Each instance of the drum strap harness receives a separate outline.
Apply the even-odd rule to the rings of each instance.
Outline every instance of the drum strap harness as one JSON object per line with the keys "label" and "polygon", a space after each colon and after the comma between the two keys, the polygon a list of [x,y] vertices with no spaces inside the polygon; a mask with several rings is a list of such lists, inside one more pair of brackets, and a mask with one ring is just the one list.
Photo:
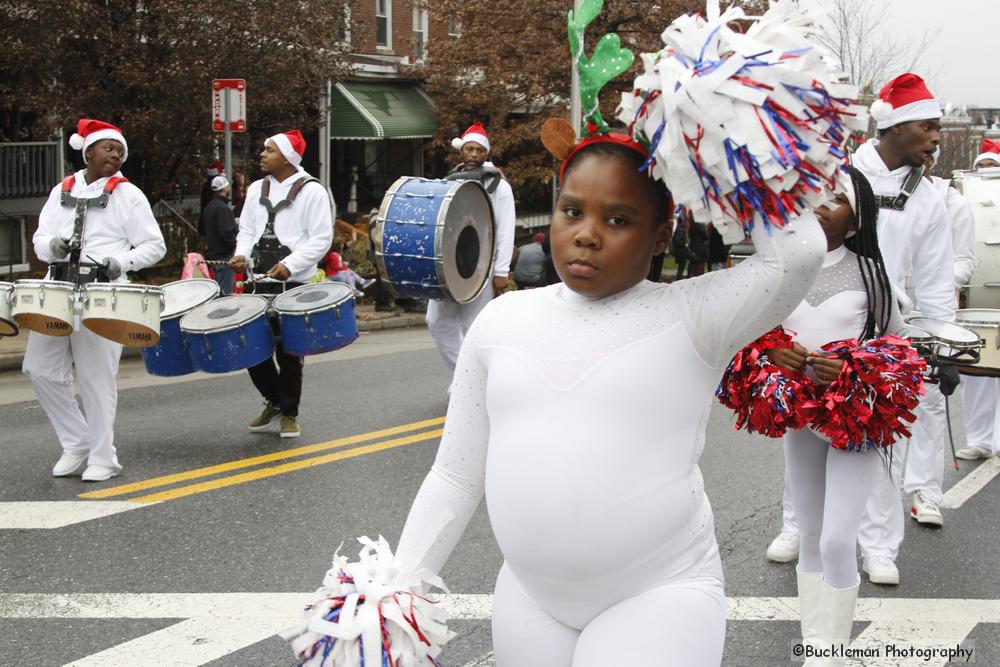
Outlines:
{"label": "drum strap harness", "polygon": [[464,170],[462,165],[458,165],[445,176],[446,180],[476,180],[482,183],[488,194],[492,196],[503,179],[498,169],[485,165],[472,170]]}
{"label": "drum strap harness", "polygon": [[264,231],[253,249],[251,256],[254,271],[258,273],[265,273],[292,252],[289,248],[280,243],[274,230],[274,222],[278,212],[291,206],[297,196],[304,186],[313,182],[320,183],[318,179],[311,177],[298,179],[291,187],[285,199],[273,205],[269,198],[270,180],[265,178],[263,182],[259,202],[265,209],[268,216]]}
{"label": "drum strap harness", "polygon": [[[87,209],[93,207],[106,208],[110,197],[118,185],[129,180],[123,177],[112,177],[108,179],[101,194],[97,197],[91,198],[81,198],[73,197],[70,193],[75,183],[75,174],[67,177],[61,182],[60,203],[63,207],[75,208],[74,228],[69,242],[70,252],[68,262],[55,263],[66,266],[55,268],[56,272],[62,274],[58,279],[80,284],[81,280],[81,265],[80,258],[82,247],[82,238]],[[88,263],[84,282],[89,282],[100,277],[90,275],[91,268]]]}
{"label": "drum strap harness", "polygon": [[880,208],[901,211],[903,210],[908,200],[913,194],[923,179],[925,168],[922,166],[917,168],[912,168],[907,176],[899,193],[895,196],[879,195],[875,195],[876,204]]}

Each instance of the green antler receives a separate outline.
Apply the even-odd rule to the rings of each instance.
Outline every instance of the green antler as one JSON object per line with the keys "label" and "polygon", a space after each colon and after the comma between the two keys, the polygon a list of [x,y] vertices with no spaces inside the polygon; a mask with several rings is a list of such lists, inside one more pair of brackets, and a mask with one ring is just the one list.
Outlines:
{"label": "green antler", "polygon": [[605,35],[599,40],[591,58],[588,59],[583,51],[583,37],[587,26],[595,20],[603,8],[604,0],[582,0],[578,12],[568,11],[568,35],[573,62],[579,74],[579,87],[584,127],[581,131],[582,137],[609,132],[610,128],[601,116],[599,108],[599,92],[611,80],[628,70],[634,60],[634,54],[627,49],[622,49],[620,39],[617,34],[611,33]]}

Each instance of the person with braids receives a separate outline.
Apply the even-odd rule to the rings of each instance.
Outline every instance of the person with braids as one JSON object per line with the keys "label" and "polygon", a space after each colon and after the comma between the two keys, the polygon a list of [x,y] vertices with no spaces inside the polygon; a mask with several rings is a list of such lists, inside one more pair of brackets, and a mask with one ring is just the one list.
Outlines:
{"label": "person with braids", "polygon": [[[880,475],[880,454],[890,456],[892,452],[840,450],[830,445],[829,440],[810,428],[790,430],[784,435],[786,521],[793,506],[799,539],[797,578],[803,638],[827,645],[848,644],[860,580],[856,555],[857,534],[867,500]],[[771,349],[766,353],[777,366],[811,375],[819,384],[828,384],[838,377],[844,362],[817,351],[828,342],[853,338],[865,341],[902,330],[903,326],[878,244],[876,225],[878,211],[870,185],[861,172],[850,166],[840,180],[836,198],[815,210],[827,239],[827,253],[818,277],[804,300],[782,325],[794,338],[792,349]]]}

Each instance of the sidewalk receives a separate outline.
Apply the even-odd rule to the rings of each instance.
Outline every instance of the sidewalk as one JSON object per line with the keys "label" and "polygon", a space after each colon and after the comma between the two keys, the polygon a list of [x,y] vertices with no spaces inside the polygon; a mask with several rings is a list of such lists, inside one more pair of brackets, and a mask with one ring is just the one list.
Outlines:
{"label": "sidewalk", "polygon": [[[359,331],[363,333],[368,332],[401,328],[425,326],[425,313],[407,313],[397,309],[391,312],[375,312],[373,304],[359,304],[355,308]],[[16,371],[21,368],[25,349],[27,342],[27,331],[23,331],[16,337],[0,337],[0,372]],[[123,357],[140,357],[139,349],[126,347],[123,352]]]}

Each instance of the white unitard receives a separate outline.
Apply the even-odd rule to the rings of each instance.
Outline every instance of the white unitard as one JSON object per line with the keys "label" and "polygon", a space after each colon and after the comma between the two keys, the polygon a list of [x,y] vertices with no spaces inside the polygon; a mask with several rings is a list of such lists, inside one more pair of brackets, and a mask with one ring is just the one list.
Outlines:
{"label": "white unitard", "polygon": [[[786,468],[785,479],[785,518],[792,518],[792,504],[800,538],[798,570],[802,573],[823,573],[825,581],[834,588],[847,588],[857,584],[856,538],[866,502],[878,478],[880,459],[874,451],[844,451],[833,448],[826,439],[807,429],[787,431],[784,442]],[[827,254],[820,272],[810,292],[783,325],[803,347],[812,352],[833,341],[861,337],[867,317],[868,299],[856,255],[842,246]],[[898,333],[903,325],[894,299],[889,298],[891,312],[888,333]],[[876,313],[881,311],[882,301],[876,305]]]}
{"label": "white unitard", "polygon": [[[721,566],[712,515],[697,463],[704,444],[704,430],[721,372],[736,351],[785,318],[802,299],[821,263],[825,239],[811,214],[794,222],[790,230],[754,231],[757,254],[736,268],[669,285],[644,281],[612,297],[592,301],[561,285],[504,295],[485,308],[467,336],[458,361],[443,439],[435,462],[415,500],[400,541],[398,558],[439,572],[485,492],[493,531],[506,560],[498,579],[493,622],[494,644],[499,667],[557,667],[561,665],[712,665],[721,661],[725,613]],[[425,557],[421,544],[434,544]]]}

